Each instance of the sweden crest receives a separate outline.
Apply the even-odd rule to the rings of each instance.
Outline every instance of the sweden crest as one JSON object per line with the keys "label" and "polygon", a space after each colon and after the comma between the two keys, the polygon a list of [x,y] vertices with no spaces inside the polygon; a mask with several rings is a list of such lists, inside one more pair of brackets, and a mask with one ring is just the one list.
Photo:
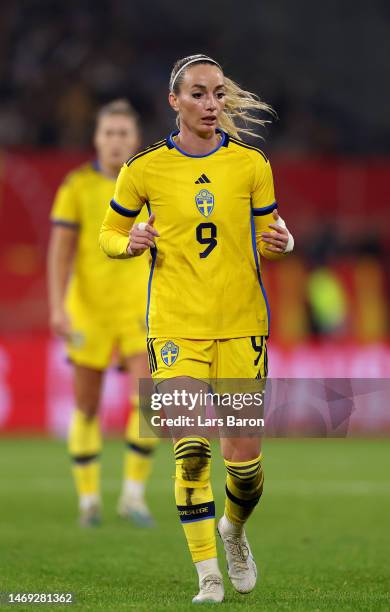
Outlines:
{"label": "sweden crest", "polygon": [[213,210],[214,206],[214,197],[212,193],[206,189],[202,189],[195,197],[196,205],[199,211],[203,216],[208,217]]}
{"label": "sweden crest", "polygon": [[170,366],[174,364],[177,359],[179,352],[179,347],[172,341],[167,341],[161,350],[161,356],[163,361],[165,365]]}

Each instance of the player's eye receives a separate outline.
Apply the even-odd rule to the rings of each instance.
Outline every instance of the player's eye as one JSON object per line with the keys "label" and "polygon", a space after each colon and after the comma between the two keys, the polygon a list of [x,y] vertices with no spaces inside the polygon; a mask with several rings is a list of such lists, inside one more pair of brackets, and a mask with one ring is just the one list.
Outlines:
{"label": "player's eye", "polygon": [[226,94],[223,92],[218,92],[217,94],[217,98],[220,99],[224,98]]}
{"label": "player's eye", "polygon": [[192,94],[192,98],[193,97],[196,99],[201,99],[199,98],[203,95],[199,92],[195,92]]}

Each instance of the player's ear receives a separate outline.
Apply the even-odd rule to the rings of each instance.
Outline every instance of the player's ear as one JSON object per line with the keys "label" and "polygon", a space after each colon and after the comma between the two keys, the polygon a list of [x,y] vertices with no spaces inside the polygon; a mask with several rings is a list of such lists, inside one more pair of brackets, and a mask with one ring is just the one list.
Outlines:
{"label": "player's ear", "polygon": [[177,97],[173,92],[170,92],[168,98],[169,103],[172,108],[175,112],[177,112],[179,111],[179,107]]}

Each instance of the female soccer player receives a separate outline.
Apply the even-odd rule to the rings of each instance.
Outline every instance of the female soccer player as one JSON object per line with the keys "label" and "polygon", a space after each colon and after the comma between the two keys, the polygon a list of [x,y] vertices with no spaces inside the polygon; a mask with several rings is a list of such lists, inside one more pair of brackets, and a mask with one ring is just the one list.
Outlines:
{"label": "female soccer player", "polygon": [[[270,107],[226,77],[219,63],[203,54],[180,59],[174,66],[170,80],[169,103],[177,114],[178,130],[132,158],[123,166],[100,235],[101,248],[111,257],[135,257],[151,247],[153,261],[149,283],[147,314],[149,359],[153,378],[161,382],[162,389],[189,389],[195,379],[201,381],[213,378],[253,379],[267,377],[266,339],[269,332],[268,306],[261,279],[258,254],[270,259],[281,259],[291,247],[292,239],[277,215],[270,163],[262,151],[241,141],[239,137],[240,130],[235,123],[236,119],[262,126],[264,122],[249,111],[271,111]],[[210,443],[205,437],[185,435],[176,439],[174,448],[176,463],[175,497],[190,551],[198,573],[200,590],[193,602],[222,602],[224,590],[216,554],[214,501],[210,484]],[[261,497],[263,482],[259,437],[239,437],[239,431],[237,438],[221,439],[221,449],[227,470],[225,513],[217,525],[227,556],[229,576],[236,590],[242,593],[250,592],[256,584],[256,567],[243,527]],[[133,224],[143,205],[147,206],[150,216],[147,224]]]}
{"label": "female soccer player", "polygon": [[[148,362],[145,347],[145,330],[144,315],[149,267],[147,256],[128,262],[109,261],[99,250],[96,237],[104,216],[108,200],[112,196],[119,171],[129,152],[137,150],[140,136],[136,114],[127,100],[116,100],[102,107],[98,114],[95,134],[96,162],[88,163],[72,172],[65,180],[58,191],[51,215],[53,225],[48,256],[50,319],[52,331],[66,340],[68,356],[73,364],[75,403],[69,434],[69,450],[72,458],[74,479],[79,497],[80,523],[86,527],[100,522],[100,453],[102,444],[98,416],[104,371],[110,364],[112,352],[116,349],[136,380],[148,376]],[[136,408],[127,425],[123,490],[118,509],[120,515],[145,526],[153,523],[144,499],[144,488],[150,469],[155,440],[139,440],[138,414]],[[125,296],[118,283],[132,285]],[[134,395],[133,404],[137,407],[138,397]]]}

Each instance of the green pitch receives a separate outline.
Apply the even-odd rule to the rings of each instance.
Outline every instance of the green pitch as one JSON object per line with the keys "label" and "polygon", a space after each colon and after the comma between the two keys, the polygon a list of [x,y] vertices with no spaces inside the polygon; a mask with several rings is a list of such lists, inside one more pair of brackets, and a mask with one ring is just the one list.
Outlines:
{"label": "green pitch", "polygon": [[[73,592],[78,603],[73,606],[43,606],[42,610],[121,610],[176,611],[195,610],[190,602],[197,589],[197,581],[175,511],[172,478],[174,467],[170,445],[165,442],[159,448],[148,497],[158,523],[154,530],[140,530],[116,518],[115,511],[121,476],[122,448],[119,440],[106,442],[103,459],[104,524],[99,528],[81,531],[76,522],[76,505],[64,443],[39,439],[1,439],[0,447],[0,591],[47,592]],[[266,483],[264,498],[246,530],[262,577],[255,591],[245,597],[235,593],[226,578],[226,599],[221,610],[290,610],[294,611],[390,610],[390,440],[336,440],[300,441],[273,440],[264,446]],[[213,483],[219,517],[223,509],[223,465],[214,447]],[[11,606],[3,609],[33,610],[35,606]],[[226,568],[220,544],[221,568]]]}

